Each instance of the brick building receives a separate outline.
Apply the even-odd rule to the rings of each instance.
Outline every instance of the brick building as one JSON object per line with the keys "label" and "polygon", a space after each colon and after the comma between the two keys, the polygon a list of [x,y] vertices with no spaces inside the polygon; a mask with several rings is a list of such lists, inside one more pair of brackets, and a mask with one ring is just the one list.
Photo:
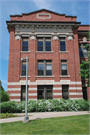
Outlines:
{"label": "brick building", "polygon": [[26,14],[18,15],[11,15],[10,17],[10,21],[6,21],[10,35],[9,59],[8,82],[8,92],[10,95],[10,100],[18,101],[19,102],[23,100],[25,100],[26,70],[26,61],[22,61],[21,58],[28,56],[28,100],[33,99],[37,100],[38,99],[58,99],[62,98],[67,99],[80,99],[84,98],[87,99],[85,100],[90,99],[90,95],[86,82],[88,80],[81,79],[81,76],[79,75],[80,71],[80,65],[81,59],[87,60],[88,58],[87,52],[85,49],[84,45],[88,42],[87,40],[87,36],[89,28],[89,25],[81,25],[81,22],[76,21],[77,17],[75,16],[66,16],[65,14],[61,14],[57,13],[44,9]]}

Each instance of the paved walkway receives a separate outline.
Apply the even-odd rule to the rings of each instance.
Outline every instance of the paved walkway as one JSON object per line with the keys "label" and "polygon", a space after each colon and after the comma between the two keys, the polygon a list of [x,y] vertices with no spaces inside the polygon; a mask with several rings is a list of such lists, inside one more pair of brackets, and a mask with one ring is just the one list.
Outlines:
{"label": "paved walkway", "polygon": [[[42,112],[38,113],[40,112],[36,113],[28,113],[29,119],[29,120],[38,119],[48,118],[55,117],[59,117],[70,116],[79,115],[90,114],[90,112],[88,111],[80,111],[78,112]],[[0,119],[0,123],[11,122],[19,121],[23,121],[24,119],[24,117],[25,113],[17,113],[18,117],[8,118],[4,119]]]}

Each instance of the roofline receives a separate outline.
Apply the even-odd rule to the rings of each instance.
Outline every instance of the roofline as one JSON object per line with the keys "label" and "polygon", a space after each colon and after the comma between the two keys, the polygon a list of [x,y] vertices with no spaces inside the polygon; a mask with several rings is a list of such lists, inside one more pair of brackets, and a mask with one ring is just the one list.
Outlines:
{"label": "roofline", "polygon": [[78,30],[78,32],[89,32],[90,30]]}
{"label": "roofline", "polygon": [[70,23],[81,24],[81,22],[77,22],[65,21],[67,22],[63,21],[18,21],[12,20],[14,21],[6,21],[6,23]]}
{"label": "roofline", "polygon": [[72,17],[77,18],[77,16],[68,16],[65,14],[60,14],[56,12],[45,9],[39,9],[41,10],[37,10],[32,12],[27,13],[23,13],[20,15],[10,15],[10,17],[16,17],[17,16],[22,17],[24,15],[29,15],[37,12],[44,11],[42,10],[46,11],[59,15],[68,17]]}
{"label": "roofline", "polygon": [[90,26],[90,25],[86,25],[82,24],[79,26]]}

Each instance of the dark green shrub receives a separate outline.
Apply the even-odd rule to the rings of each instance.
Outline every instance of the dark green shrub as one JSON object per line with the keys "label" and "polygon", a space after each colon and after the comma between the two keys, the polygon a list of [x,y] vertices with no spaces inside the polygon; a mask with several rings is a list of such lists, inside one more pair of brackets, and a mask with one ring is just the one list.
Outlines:
{"label": "dark green shrub", "polygon": [[1,98],[1,102],[8,101],[9,101],[9,94],[3,90],[0,91]]}
{"label": "dark green shrub", "polygon": [[[53,100],[49,99],[50,100],[36,100],[38,101],[30,100],[28,102],[27,111],[30,112],[47,112],[56,111],[54,112],[59,111],[88,111],[89,109],[89,101],[83,100],[85,99],[75,100],[69,100],[71,99],[66,100],[62,99],[58,100],[54,99]],[[19,102],[21,103],[17,103],[13,101],[9,101],[7,102],[3,102],[0,104],[1,108],[1,113],[7,113],[5,112],[12,113],[20,113],[25,112],[25,101]]]}

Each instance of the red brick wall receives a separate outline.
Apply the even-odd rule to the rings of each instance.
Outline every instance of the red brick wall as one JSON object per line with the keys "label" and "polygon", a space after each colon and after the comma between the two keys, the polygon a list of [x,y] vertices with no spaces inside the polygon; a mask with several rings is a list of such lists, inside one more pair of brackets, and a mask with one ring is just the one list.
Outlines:
{"label": "red brick wall", "polygon": [[[20,16],[12,16],[11,15],[10,20],[25,21],[66,21],[75,22],[76,21],[76,17],[70,17],[63,15],[64,16],[60,15],[59,15],[45,11],[40,11],[38,12],[37,12],[33,14],[26,15]],[[37,16],[38,13],[50,13],[51,17],[50,19],[38,19]]]}

